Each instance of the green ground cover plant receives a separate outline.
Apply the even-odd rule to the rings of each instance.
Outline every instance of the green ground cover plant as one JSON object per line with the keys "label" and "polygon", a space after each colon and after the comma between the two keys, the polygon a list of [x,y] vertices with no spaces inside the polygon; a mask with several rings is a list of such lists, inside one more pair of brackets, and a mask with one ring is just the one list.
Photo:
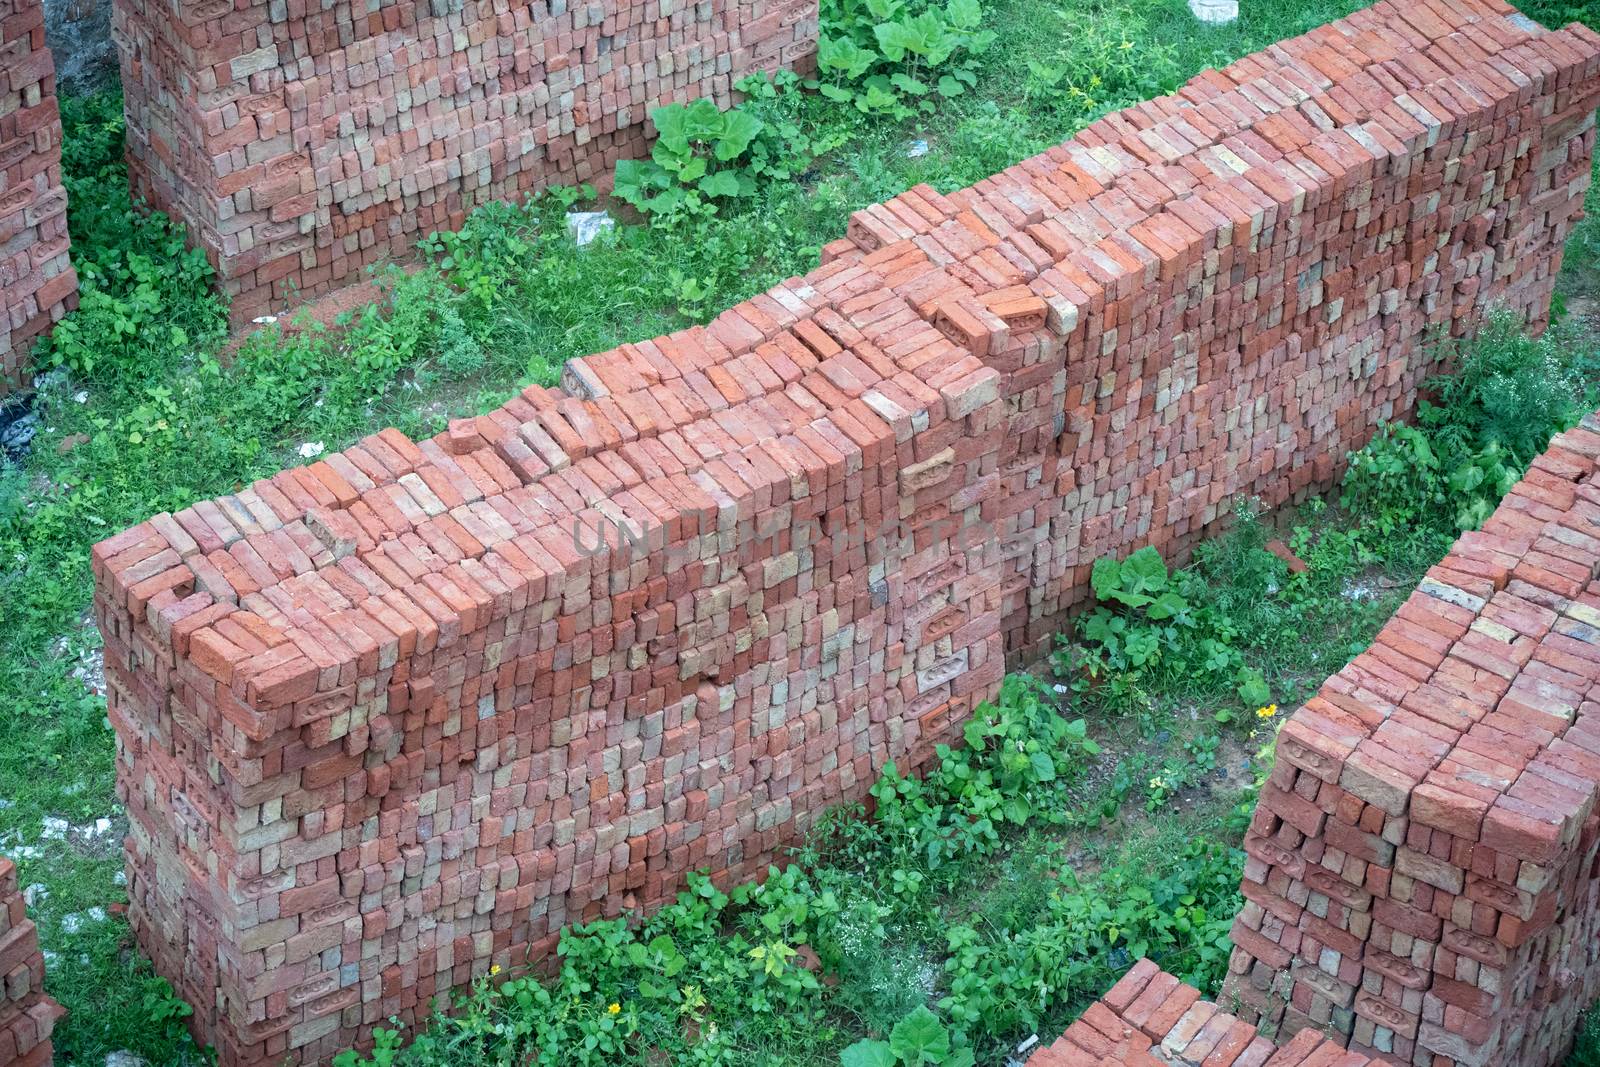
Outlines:
{"label": "green ground cover plant", "polygon": [[[667,142],[670,180],[641,178],[639,198],[694,185],[695,208],[635,201],[616,229],[580,250],[565,227],[570,207],[602,207],[591,188],[479,208],[459,232],[435,235],[406,266],[383,271],[372,303],[326,325],[294,315],[230,344],[206,261],[164,217],[130,208],[115,92],[63,100],[73,255],[84,280],[82,304],[38,354],[41,431],[25,461],[0,466],[0,850],[16,858],[50,957],[48,988],[72,1013],[56,1033],[63,1062],[95,1063],[126,1047],[158,1065],[205,1059],[183,1030],[187,1007],[141,962],[118,913],[121,832],[114,800],[113,739],[96,688],[98,638],[90,617],[89,545],[157,510],[175,510],[390,424],[415,435],[481,410],[530,382],[553,383],[564,360],[701,320],[813,264],[853,210],[922,181],[952,191],[1070,136],[1091,119],[1360,6],[1355,0],[1263,0],[1226,27],[1197,26],[1181,0],[825,0],[824,37],[829,42],[815,87],[788,76],[748,83],[739,108]],[[1145,950],[1193,980],[1213,982],[1225,953],[1220,937],[1236,905],[1241,811],[1264,764],[1279,706],[1287,708],[1362,646],[1450,538],[1464,499],[1447,477],[1419,535],[1373,519],[1411,505],[1401,485],[1368,485],[1349,504],[1312,502],[1289,517],[1257,515],[1247,502],[1229,537],[1204,546],[1186,568],[1144,559],[1132,567],[1135,593],[1159,563],[1167,584],[1148,604],[1117,597],[1128,561],[1115,561],[1104,633],[1078,632],[1079,659],[1045,684],[1012,680],[984,730],[926,778],[887,770],[876,788],[877,821],[842,811],[795,858],[799,862],[757,886],[722,894],[701,884],[643,928],[618,921],[573,932],[555,984],[482,977],[459,1010],[401,1053],[398,1035],[381,1041],[370,1063],[460,1063],[574,1042],[597,1062],[836,1064],[850,1047],[886,1062],[986,1062],[1032,1031],[1053,1033]],[[1418,428],[1441,457],[1486,449],[1496,373],[1519,382],[1548,355],[1519,348],[1485,361],[1478,385],[1437,405],[1478,414]],[[1600,212],[1580,226],[1560,286],[1565,307],[1600,293]],[[1136,665],[1102,638],[1160,629],[1156,657]],[[1282,537],[1309,566],[1298,576],[1262,546]],[[1547,21],[1595,17],[1588,4],[1531,9]],[[1472,491],[1485,501],[1501,481],[1492,468]],[[1527,462],[1509,439],[1503,464]]]}
{"label": "green ground cover plant", "polygon": [[1566,1062],[1565,1067],[1600,1067],[1600,1009],[1592,1008],[1581,1023],[1573,1051]]}

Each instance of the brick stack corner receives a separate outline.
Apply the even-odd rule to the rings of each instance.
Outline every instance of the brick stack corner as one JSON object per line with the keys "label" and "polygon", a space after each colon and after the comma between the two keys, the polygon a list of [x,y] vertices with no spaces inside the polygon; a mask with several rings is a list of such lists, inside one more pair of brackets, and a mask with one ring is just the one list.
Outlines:
{"label": "brick stack corner", "polygon": [[1094,123],[1069,142],[947,196],[923,185],[856,213],[819,268],[723,312],[709,324],[568,362],[559,388],[529,388],[500,408],[417,442],[394,430],[107,538],[92,551],[121,795],[128,810],[129,919],[143,949],[196,1010],[191,1023],[226,1065],[322,1062],[392,1016],[415,1022],[435,995],[547,954],[567,923],[659,906],[698,868],[725,884],[754,875],[834,804],[861,798],[884,763],[921,764],[997,689],[1007,661],[1035,656],[1089,592],[1093,561],[1150,544],[1178,559],[1247,493],[1272,506],[1327,488],[1381,420],[1406,414],[1435,365],[1421,342],[1433,330],[1466,333],[1493,304],[1541,322],[1590,174],[1600,37],[1580,27],[1546,33],[1497,0],[1386,1]]}
{"label": "brick stack corner", "polygon": [[1335,1040],[1312,1029],[1303,1029],[1281,1047],[1261,1034],[1253,1024],[1202,998],[1200,991],[1142,958],[1099,1000],[1092,1004],[1055,1042],[1032,1053],[1026,1067],[1374,1067],[1388,1062],[1348,1052]]}
{"label": "brick stack corner", "polygon": [[1234,952],[1224,996],[1237,996],[1247,1016],[1282,1034],[1319,1026],[1356,1050],[1428,1067],[1543,1066],[1565,1058],[1580,1015],[1600,993],[1600,507],[1600,414],[1555,439],[1479,531],[1463,534],[1365,651],[1335,676],[1281,728],[1274,769],[1246,836],[1245,905],[1233,928]]}
{"label": "brick stack corner", "polygon": [[216,266],[236,323],[363,278],[365,268],[404,253],[429,232],[458,228],[472,208],[492,200],[511,200],[549,185],[608,179],[618,159],[644,156],[649,109],[704,96],[728,107],[743,75],[809,65],[817,35],[817,0],[714,0],[695,4],[655,0],[599,5],[553,0],[507,4],[473,0],[435,0],[378,7],[344,0],[309,6],[276,0],[205,0],[177,5],[146,0],[113,0],[114,27],[124,86],[130,172],[136,194],[182,221]]}
{"label": "brick stack corner", "polygon": [[19,887],[16,868],[11,860],[0,856],[0,982],[0,1067],[49,1067],[52,1061],[51,1036],[55,1023],[65,1012],[43,990],[45,963],[39,947],[36,927],[26,914],[24,897]]}
{"label": "brick stack corner", "polygon": [[0,396],[24,383],[34,341],[77,303],[77,279],[70,261],[66,209],[60,159],[62,134],[55,89],[54,64],[45,43],[43,0],[0,0]]}

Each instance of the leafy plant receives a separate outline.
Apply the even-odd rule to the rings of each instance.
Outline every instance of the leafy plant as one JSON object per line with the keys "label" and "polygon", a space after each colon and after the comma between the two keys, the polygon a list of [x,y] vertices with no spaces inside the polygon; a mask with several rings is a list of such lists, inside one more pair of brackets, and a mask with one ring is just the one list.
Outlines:
{"label": "leafy plant", "polygon": [[1563,1067],[1600,1067],[1600,1011],[1592,1005],[1581,1020],[1574,1046]]}
{"label": "leafy plant", "polygon": [[[1096,561],[1091,573],[1091,587],[1100,604],[1078,620],[1076,643],[1062,634],[1052,660],[1057,671],[1079,693],[1095,692],[1115,706],[1143,700],[1143,686],[1149,678],[1188,675],[1212,689],[1230,688],[1239,701],[1247,705],[1264,702],[1268,694],[1260,671],[1247,666],[1233,642],[1237,632],[1228,616],[1192,603],[1201,585],[1190,571],[1171,572],[1154,546],[1145,546],[1120,561],[1107,556]],[[1217,711],[1218,721],[1231,721],[1235,716],[1229,707]]]}
{"label": "leafy plant", "polygon": [[846,0],[829,8],[819,41],[818,64],[819,78],[810,84],[832,101],[851,104],[863,114],[888,114],[902,119],[916,113],[933,114],[936,99],[962,96],[977,83],[976,60],[994,41],[994,32],[983,28],[983,10],[978,0],[948,0],[942,6],[922,0]]}
{"label": "leafy plant", "polygon": [[1341,503],[1358,511],[1374,536],[1405,540],[1429,531],[1451,534],[1480,526],[1554,434],[1574,424],[1592,396],[1592,386],[1577,369],[1593,358],[1593,344],[1578,336],[1558,336],[1556,330],[1536,339],[1523,333],[1516,318],[1502,313],[1491,316],[1475,336],[1461,341],[1446,339],[1437,342],[1438,357],[1452,372],[1429,380],[1436,398],[1419,402],[1416,425],[1385,423],[1363,449],[1350,454]]}
{"label": "leafy plant", "polygon": [[766,125],[746,110],[735,108],[720,111],[712,100],[701,98],[686,104],[670,104],[650,111],[657,133],[650,160],[620,160],[616,166],[615,194],[648,215],[665,217],[696,216],[715,211],[716,201],[752,196],[756,190],[756,172],[750,158],[751,148]]}
{"label": "leafy plant", "polygon": [[887,1041],[872,1039],[863,1039],[843,1050],[840,1056],[841,1067],[919,1067],[924,1064],[939,1067],[972,1067],[975,1061],[973,1051],[967,1047],[953,1047],[951,1035],[935,1013],[925,1006],[920,1006],[895,1024]]}
{"label": "leafy plant", "polygon": [[73,263],[79,278],[79,304],[40,342],[35,362],[42,368],[61,367],[80,377],[145,377],[172,366],[175,360],[220,337],[226,328],[225,301],[213,292],[214,272],[202,249],[189,247],[184,227],[127,199],[128,178],[122,147],[124,127],[121,94],[113,90],[82,97],[63,97],[63,181],[68,197],[68,224],[73,237]]}

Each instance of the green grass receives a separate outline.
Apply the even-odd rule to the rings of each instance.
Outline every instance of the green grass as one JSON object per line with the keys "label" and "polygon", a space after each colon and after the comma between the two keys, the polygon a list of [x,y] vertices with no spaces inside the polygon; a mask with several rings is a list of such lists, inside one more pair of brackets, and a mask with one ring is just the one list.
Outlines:
{"label": "green grass", "polygon": [[[1005,44],[986,57],[979,85],[922,122],[869,119],[814,98],[790,106],[802,127],[847,138],[799,180],[767,188],[752,204],[684,234],[623,225],[614,240],[577,251],[563,234],[560,202],[480,211],[456,262],[390,278],[391,294],[338,329],[268,333],[219,361],[221,310],[199,284],[175,284],[173,233],[161,224],[128,220],[115,96],[66,102],[75,258],[99,294],[75,318],[79,346],[58,345],[58,357],[81,374],[40,392],[43,429],[26,464],[0,471],[0,707],[0,851],[17,856],[21,881],[47,892],[31,909],[51,957],[47,987],[72,1012],[56,1033],[62,1062],[89,1063],[126,1047],[161,1065],[191,1056],[117,914],[96,922],[83,915],[121,900],[119,826],[100,838],[44,835],[46,818],[79,826],[116,816],[111,736],[102,701],[78,676],[99,648],[90,611],[89,545],[157,510],[175,510],[297,461],[300,444],[319,441],[330,451],[387,424],[417,435],[438,430],[451,415],[481,411],[530,381],[552,383],[563,360],[683,326],[815,264],[819,246],[841,234],[850,211],[924,181],[948,192],[1058,142],[1103,112],[1176,87],[1189,75],[1346,13],[1358,3],[1285,0],[1247,4],[1239,22],[1219,29],[1195,25],[1182,0],[1082,4],[994,0],[989,21]],[[1095,729],[1119,751],[1138,751],[1103,780],[1086,785],[1085,805],[1113,803],[1140,814],[1125,827],[1018,842],[976,896],[951,898],[949,917],[968,907],[1020,914],[1037,903],[1037,863],[1138,871],[1159,882],[1181,840],[1225,835],[1232,798],[1197,785],[1148,813],[1143,779],[1181,758],[1206,694],[1173,687],[1151,694],[1140,716],[1101,715]],[[1413,573],[1409,564],[1392,573],[1351,553],[1342,518],[1310,514],[1305,553],[1320,581],[1316,614],[1256,597],[1247,651],[1287,707],[1373,633]],[[1562,291],[1572,297],[1599,292],[1597,215],[1591,214],[1571,245]],[[908,930],[896,967],[936,958],[934,926]],[[859,1011],[841,1007],[815,1061],[828,1061],[841,1034],[866,1024]],[[1350,599],[1344,583],[1395,584],[1376,599]],[[913,137],[930,142],[926,156],[906,155]],[[440,326],[451,312],[461,330]]]}
{"label": "green grass", "polygon": [[1600,1006],[1591,1009],[1582,1021],[1573,1049],[1565,1063],[1565,1067],[1600,1067]]}

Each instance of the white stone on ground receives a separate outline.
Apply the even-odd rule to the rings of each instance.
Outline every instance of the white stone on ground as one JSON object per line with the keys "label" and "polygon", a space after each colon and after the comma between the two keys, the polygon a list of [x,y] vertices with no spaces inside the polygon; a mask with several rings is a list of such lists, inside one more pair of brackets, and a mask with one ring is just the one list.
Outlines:
{"label": "white stone on ground", "polygon": [[1239,17],[1239,7],[1238,0],[1189,0],[1189,9],[1200,22],[1216,25],[1230,23]]}

